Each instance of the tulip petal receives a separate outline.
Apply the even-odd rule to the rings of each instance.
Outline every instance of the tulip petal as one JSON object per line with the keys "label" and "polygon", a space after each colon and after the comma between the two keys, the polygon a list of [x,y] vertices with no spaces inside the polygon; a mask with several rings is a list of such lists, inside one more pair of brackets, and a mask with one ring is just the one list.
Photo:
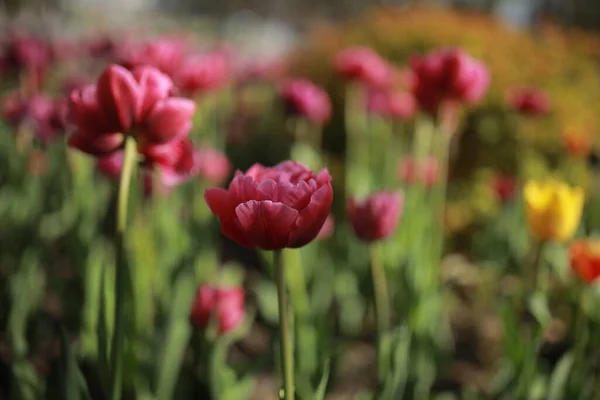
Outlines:
{"label": "tulip petal", "polygon": [[252,242],[247,239],[244,233],[240,228],[239,224],[236,217],[235,208],[237,204],[228,191],[220,188],[212,188],[205,191],[204,197],[207,204],[211,210],[217,217],[220,223],[221,232],[230,239],[245,247],[253,248],[254,246]]}
{"label": "tulip petal", "polygon": [[110,123],[118,126],[122,133],[126,133],[131,129],[139,113],[140,105],[140,89],[136,81],[131,73],[123,67],[115,65],[110,65],[99,78],[97,86],[97,99]]}
{"label": "tulip petal", "polygon": [[298,211],[291,208],[283,203],[268,201],[258,201],[252,200],[241,204],[236,207],[235,212],[241,227],[249,239],[258,247],[265,250],[275,250],[287,247],[289,238],[298,217]]}
{"label": "tulip petal", "polygon": [[301,181],[296,185],[285,182],[278,185],[278,191],[277,200],[297,210],[302,210],[307,207],[311,200],[311,197],[316,189],[316,184],[314,180],[311,179],[312,185],[304,181]]}
{"label": "tulip petal", "polygon": [[323,226],[331,209],[333,201],[333,190],[330,184],[327,184],[318,189],[312,196],[308,205],[300,213],[295,225],[293,236],[289,247],[295,248],[304,246],[315,238]]}
{"label": "tulip petal", "polygon": [[158,101],[150,112],[144,123],[145,128],[142,134],[141,140],[150,143],[166,143],[174,139],[186,136],[189,132],[192,126],[191,119],[195,111],[195,104],[190,100],[179,98],[170,98]]}
{"label": "tulip petal", "polygon": [[139,83],[141,90],[142,103],[139,111],[140,113],[138,117],[139,120],[143,120],[148,114],[157,101],[167,98],[173,89],[173,83],[169,77],[153,67],[147,66],[143,66],[135,69],[133,72],[134,77]]}
{"label": "tulip petal", "polygon": [[117,150],[123,145],[124,139],[123,135],[119,133],[102,134],[98,135],[94,132],[91,132],[79,130],[70,137],[68,141],[69,146],[76,148],[82,152],[97,156],[107,155],[112,153]]}

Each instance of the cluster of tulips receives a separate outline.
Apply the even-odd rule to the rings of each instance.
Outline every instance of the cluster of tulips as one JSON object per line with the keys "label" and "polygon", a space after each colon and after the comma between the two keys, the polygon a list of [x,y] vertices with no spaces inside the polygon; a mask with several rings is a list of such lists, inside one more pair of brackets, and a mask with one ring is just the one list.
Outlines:
{"label": "cluster of tulips", "polygon": [[[272,252],[272,276],[277,294],[281,389],[280,398],[294,399],[298,390],[307,399],[302,351],[305,341],[300,328],[316,323],[302,299],[306,299],[306,260],[310,257],[327,259],[321,250],[309,250],[313,241],[342,244],[345,254],[337,266],[365,261],[369,265],[376,330],[377,370],[376,397],[382,399],[400,399],[405,386],[398,380],[397,350],[406,344],[397,333],[402,318],[417,314],[395,310],[397,263],[411,267],[401,272],[429,299],[443,299],[440,267],[444,252],[444,225],[450,146],[459,129],[463,110],[482,101],[492,78],[485,65],[459,48],[445,48],[412,57],[407,66],[399,70],[368,47],[346,47],[330,62],[346,84],[344,117],[347,142],[344,167],[340,169],[321,150],[323,128],[335,112],[327,92],[307,79],[286,77],[284,63],[244,64],[236,61],[235,52],[226,46],[195,51],[183,38],[161,38],[144,41],[96,39],[79,43],[47,43],[34,36],[15,31],[5,35],[0,52],[0,72],[5,78],[18,76],[19,87],[0,99],[3,122],[14,130],[20,154],[37,159],[44,157],[44,149],[66,142],[70,148],[94,157],[97,171],[115,183],[114,231],[111,236],[114,253],[113,305],[111,331],[104,340],[103,383],[106,399],[127,399],[131,389],[125,375],[124,357],[130,336],[127,312],[134,297],[129,249],[132,202],[139,187],[146,201],[169,196],[182,184],[202,188],[205,204],[218,221],[221,234],[243,247]],[[292,158],[270,167],[256,163],[244,172],[237,170],[230,181],[233,165],[224,152],[229,140],[219,119],[226,114],[218,100],[225,96],[241,96],[244,88],[257,82],[271,84],[293,134]],[[584,191],[557,180],[533,181],[501,174],[494,181],[496,194],[505,204],[513,201],[522,183],[527,225],[534,241],[525,263],[529,284],[524,303],[538,292],[544,251],[548,243],[570,241],[578,228],[584,204]],[[235,336],[251,319],[246,311],[246,293],[242,286],[203,282],[195,289],[196,295],[189,304],[189,321],[209,339],[201,348],[215,351],[219,338]],[[508,90],[507,105],[525,118],[542,118],[552,111],[550,99],[540,88],[520,87]],[[600,247],[591,239],[576,240],[569,248],[571,268],[587,285],[600,276]],[[54,77],[53,64],[70,62],[75,58],[94,66],[102,59],[106,65],[96,79],[74,75],[62,76],[63,85],[54,98],[42,90]],[[569,139],[565,145],[572,154],[589,154],[590,141]],[[328,376],[323,366],[324,385],[309,390],[311,399],[324,399]],[[425,301],[420,305],[442,323],[444,310]],[[334,196],[341,199],[346,214],[333,216]],[[195,136],[198,113],[203,115],[201,138]],[[174,383],[158,397],[173,398]],[[212,115],[218,120],[215,126],[205,126]],[[184,356],[172,367],[177,375]],[[235,114],[234,100],[226,111]],[[319,271],[313,271],[313,281],[320,279]],[[201,220],[209,227],[210,217]],[[354,238],[342,236],[348,230]]]}

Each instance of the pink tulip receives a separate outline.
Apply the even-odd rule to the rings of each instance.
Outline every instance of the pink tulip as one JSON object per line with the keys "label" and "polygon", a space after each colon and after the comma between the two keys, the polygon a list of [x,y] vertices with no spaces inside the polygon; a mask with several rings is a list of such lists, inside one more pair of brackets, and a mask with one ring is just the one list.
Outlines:
{"label": "pink tulip", "polygon": [[239,287],[226,288],[218,287],[213,287],[205,284],[200,287],[194,300],[192,307],[190,318],[193,324],[202,329],[206,329],[209,325],[211,318],[215,320],[219,334],[222,335],[231,332],[241,325],[245,317],[244,305],[245,301],[245,296],[243,288]]}
{"label": "pink tulip", "polygon": [[325,240],[329,238],[333,235],[335,228],[335,221],[333,215],[329,214],[331,215],[328,215],[323,226],[319,232],[316,238],[318,240]]}
{"label": "pink tulip", "polygon": [[349,200],[347,206],[348,215],[355,234],[359,239],[369,242],[386,239],[392,235],[397,227],[402,210],[403,204],[403,193],[380,192],[372,195],[363,201]]}
{"label": "pink tulip", "polygon": [[68,144],[82,151],[96,156],[109,154],[123,147],[125,134],[134,136],[141,151],[148,146],[160,145],[179,140],[186,136],[191,128],[191,118],[195,110],[194,102],[186,99],[171,97],[173,85],[169,77],[152,67],[140,67],[131,72],[120,66],[112,65],[106,69],[99,79],[96,85],[90,85],[71,94],[70,116],[77,129],[70,139]]}
{"label": "pink tulip", "polygon": [[225,154],[215,149],[209,148],[201,148],[198,152],[199,174],[201,178],[217,184],[226,181],[230,174],[232,167],[231,163]]}
{"label": "pink tulip", "polygon": [[413,95],[409,93],[399,92],[395,93],[386,91],[372,91],[368,93],[367,102],[367,109],[370,113],[391,119],[404,120],[412,118],[417,113],[417,103]]}
{"label": "pink tulip", "polygon": [[201,54],[191,56],[184,60],[177,70],[174,76],[175,84],[189,95],[208,92],[217,90],[223,87],[229,82],[231,74],[231,69],[229,57],[221,51],[211,51]]}
{"label": "pink tulip", "polygon": [[280,90],[280,95],[288,111],[296,115],[302,116],[314,124],[323,125],[331,118],[332,108],[328,94],[320,87],[305,79],[296,79],[286,81],[282,86]]}
{"label": "pink tulip", "polygon": [[333,200],[333,190],[331,184],[331,177],[325,168],[316,174],[302,164],[290,160],[271,167],[265,167],[257,163],[245,173],[238,171],[227,189],[215,188],[208,189],[205,193],[205,199],[211,210],[219,220],[222,233],[242,246],[267,250],[276,250],[288,247],[295,248],[304,246],[315,238],[323,226],[331,208]]}
{"label": "pink tulip", "polygon": [[355,81],[369,87],[386,87],[390,85],[394,78],[394,73],[390,65],[373,50],[367,47],[359,47],[347,48],[343,50],[336,56],[334,64],[337,71],[343,78],[349,81]]}
{"label": "pink tulip", "polygon": [[153,39],[141,44],[126,43],[117,49],[118,53],[118,63],[131,70],[144,66],[151,66],[159,70],[170,77],[174,77],[176,72],[180,69],[185,55],[188,51],[186,42],[179,38],[173,37],[164,37]]}
{"label": "pink tulip", "polygon": [[533,116],[543,116],[549,113],[551,109],[551,102],[549,97],[543,90],[533,87],[518,87],[513,89],[509,92],[508,99],[509,106],[513,109],[524,115]]}

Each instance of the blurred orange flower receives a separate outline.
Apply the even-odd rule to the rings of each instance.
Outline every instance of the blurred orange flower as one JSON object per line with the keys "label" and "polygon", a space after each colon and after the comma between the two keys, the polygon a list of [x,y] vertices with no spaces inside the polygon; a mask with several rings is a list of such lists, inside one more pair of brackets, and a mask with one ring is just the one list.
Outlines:
{"label": "blurred orange flower", "polygon": [[592,148],[592,138],[587,134],[581,131],[577,130],[567,130],[562,134],[563,140],[563,145],[569,154],[575,157],[579,157],[583,158],[588,156]]}
{"label": "blurred orange flower", "polygon": [[569,249],[569,257],[571,266],[573,270],[585,283],[590,284],[600,276],[600,240],[596,239],[584,239],[575,241],[574,240]]}

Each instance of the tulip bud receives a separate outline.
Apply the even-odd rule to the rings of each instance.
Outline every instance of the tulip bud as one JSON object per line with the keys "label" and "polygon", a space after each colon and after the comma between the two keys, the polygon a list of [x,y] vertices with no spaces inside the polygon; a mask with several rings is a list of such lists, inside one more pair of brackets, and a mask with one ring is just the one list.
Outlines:
{"label": "tulip bud", "polygon": [[211,319],[215,320],[219,335],[223,335],[236,329],[243,321],[245,316],[244,307],[245,302],[243,289],[239,287],[227,288],[212,287],[208,285],[202,285],[199,289],[193,303],[190,318],[193,324],[202,329],[206,329],[209,325]]}
{"label": "tulip bud", "polygon": [[348,215],[355,234],[359,239],[369,242],[386,239],[393,234],[398,224],[402,210],[404,198],[402,193],[398,193],[381,192],[372,195],[360,202],[353,199],[349,200],[347,206]]}

